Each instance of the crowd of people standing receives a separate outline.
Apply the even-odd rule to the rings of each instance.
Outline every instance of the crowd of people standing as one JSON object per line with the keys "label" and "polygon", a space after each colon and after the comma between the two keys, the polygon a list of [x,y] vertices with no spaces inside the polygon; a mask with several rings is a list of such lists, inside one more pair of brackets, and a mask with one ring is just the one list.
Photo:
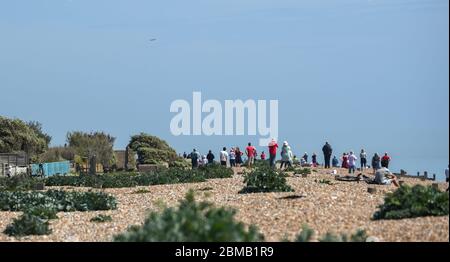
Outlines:
{"label": "crowd of people standing", "polygon": [[[386,151],[382,157],[377,153],[374,153],[371,161],[371,165],[368,164],[368,157],[365,149],[361,149],[359,157],[352,151],[343,153],[339,160],[334,154],[332,147],[327,141],[322,148],[324,160],[323,168],[337,168],[339,167],[347,169],[349,174],[353,174],[356,172],[359,159],[359,167],[361,171],[372,167],[374,175],[379,168],[389,168],[391,158]],[[297,160],[288,142],[284,141],[280,148],[276,140],[273,139],[268,145],[268,161],[271,167],[274,167],[276,163],[278,150],[280,150],[280,169],[292,167],[295,161],[302,166],[310,166],[315,167],[319,166],[318,157],[316,153],[311,154],[311,162],[309,162],[309,156],[306,151],[301,159]],[[239,147],[231,147],[229,151],[225,146],[219,153],[219,161],[221,165],[233,167],[241,167],[244,163],[244,155],[246,158],[246,165],[251,168],[257,159],[266,160],[266,154],[263,150],[259,156],[256,147],[249,143],[243,152]],[[192,167],[195,168],[201,165],[206,165],[212,163],[216,160],[215,156],[210,149],[207,155],[202,155],[195,149],[189,154],[183,153],[184,158],[190,158],[192,163]]]}

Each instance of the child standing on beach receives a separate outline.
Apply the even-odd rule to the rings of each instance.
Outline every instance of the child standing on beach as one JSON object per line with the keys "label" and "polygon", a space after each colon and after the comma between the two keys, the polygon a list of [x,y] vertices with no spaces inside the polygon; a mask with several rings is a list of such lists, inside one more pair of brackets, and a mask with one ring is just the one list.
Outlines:
{"label": "child standing on beach", "polygon": [[235,163],[236,158],[236,154],[234,148],[231,148],[229,155],[230,162],[230,166],[233,167],[237,166],[236,165],[236,161]]}

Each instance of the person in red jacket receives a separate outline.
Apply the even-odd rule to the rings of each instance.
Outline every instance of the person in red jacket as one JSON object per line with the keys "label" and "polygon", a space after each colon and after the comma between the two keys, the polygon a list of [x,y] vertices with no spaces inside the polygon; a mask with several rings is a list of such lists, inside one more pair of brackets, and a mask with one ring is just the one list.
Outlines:
{"label": "person in red jacket", "polygon": [[271,139],[273,140],[269,143],[269,156],[270,166],[273,167],[275,166],[275,162],[277,151],[278,145],[275,139]]}
{"label": "person in red jacket", "polygon": [[391,159],[390,155],[389,157],[387,151],[381,159],[381,166],[387,168],[389,168],[389,164],[391,160]]}
{"label": "person in red jacket", "polygon": [[249,143],[246,149],[246,153],[248,158],[248,167],[251,167],[253,165],[256,155],[256,148]]}
{"label": "person in red jacket", "polygon": [[261,160],[266,160],[266,155],[264,151],[262,151],[261,156],[260,155]]}

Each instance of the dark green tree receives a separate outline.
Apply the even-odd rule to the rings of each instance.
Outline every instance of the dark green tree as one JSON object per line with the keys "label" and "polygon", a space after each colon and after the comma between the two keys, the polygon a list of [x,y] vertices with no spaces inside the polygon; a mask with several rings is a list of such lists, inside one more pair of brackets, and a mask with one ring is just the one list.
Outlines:
{"label": "dark green tree", "polygon": [[115,138],[110,135],[103,132],[93,132],[87,133],[79,131],[76,131],[67,133],[67,141],[69,145],[74,151],[78,155],[89,159],[94,156],[98,162],[104,167],[109,167],[113,165],[115,161],[114,151],[113,149]]}
{"label": "dark green tree", "polygon": [[12,119],[0,116],[0,153],[7,153],[24,152],[28,154],[31,158],[42,153],[47,149],[51,139],[51,137],[43,132],[41,124],[38,122],[33,122],[27,123],[19,119]]}

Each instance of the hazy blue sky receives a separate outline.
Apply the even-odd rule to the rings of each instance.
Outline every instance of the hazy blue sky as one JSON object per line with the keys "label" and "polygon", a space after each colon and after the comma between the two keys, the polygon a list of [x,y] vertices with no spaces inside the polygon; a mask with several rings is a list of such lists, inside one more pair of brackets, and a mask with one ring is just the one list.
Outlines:
{"label": "hazy blue sky", "polygon": [[375,0],[309,1],[251,0],[204,1],[66,0],[43,0],[37,1],[1,0],[0,7],[0,115],[42,122],[46,131],[52,136],[54,145],[63,144],[68,130],[104,130],[117,137],[116,148],[123,148],[131,135],[143,131],[162,137],[182,153],[196,147],[203,151],[210,148],[218,151],[222,145],[243,145],[248,141],[257,142],[257,137],[175,137],[170,134],[169,123],[174,114],[169,112],[170,103],[176,99],[192,100],[192,91],[201,91],[206,99],[278,99],[280,115],[279,126],[280,140],[289,140],[295,153],[319,151],[326,138],[338,152],[364,147],[371,153],[388,151],[395,157],[412,157],[427,156],[449,159],[449,0]]}

